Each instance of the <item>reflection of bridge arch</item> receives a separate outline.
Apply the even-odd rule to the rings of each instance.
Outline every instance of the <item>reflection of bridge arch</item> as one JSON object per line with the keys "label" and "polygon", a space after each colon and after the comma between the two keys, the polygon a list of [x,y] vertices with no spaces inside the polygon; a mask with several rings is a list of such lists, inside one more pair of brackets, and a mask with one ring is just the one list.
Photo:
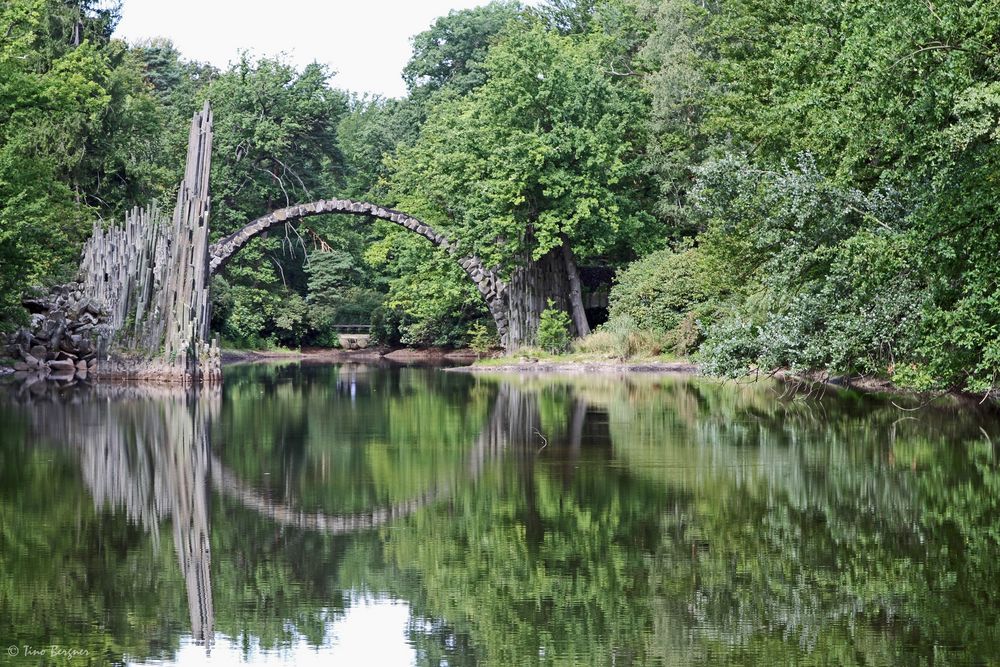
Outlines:
{"label": "reflection of bridge arch", "polygon": [[[239,502],[244,507],[254,511],[283,526],[337,535],[373,529],[405,517],[446,496],[451,489],[449,485],[442,485],[404,502],[359,513],[331,515],[320,512],[306,512],[287,504],[275,501],[245,483],[213,455],[211,462],[212,482],[216,490]],[[474,452],[470,458],[474,465],[470,465],[470,480],[479,476],[484,458]]]}
{"label": "reflection of bridge arch", "polygon": [[[427,239],[437,246],[451,253],[455,252],[456,247],[454,243],[425,223],[402,212],[363,202],[348,200],[332,199],[291,206],[276,210],[255,220],[209,247],[209,274],[215,274],[248,242],[275,227],[294,223],[311,216],[326,214],[346,214],[370,217],[393,223]],[[508,317],[506,305],[507,288],[496,272],[484,266],[481,260],[474,256],[465,256],[457,260],[477,288],[495,321],[501,341],[506,341],[508,326]]]}
{"label": "reflection of bridge arch", "polygon": [[[248,508],[281,525],[331,534],[344,534],[376,528],[407,516],[437,501],[444,499],[453,490],[449,484],[442,484],[416,497],[400,503],[359,513],[331,515],[320,512],[306,512],[287,504],[274,501],[241,480],[216,457],[211,456],[211,477],[214,488]],[[468,456],[465,468],[469,482],[478,478],[487,460],[498,455],[509,447],[513,428],[521,422],[512,419],[512,392],[504,385],[498,394],[489,418]],[[521,423],[521,431],[527,428]]]}
{"label": "reflection of bridge arch", "polygon": [[[450,485],[444,484],[401,503],[354,514],[325,514],[321,512],[306,512],[284,503],[276,502],[247,484],[227,468],[216,456],[211,456],[212,486],[246,507],[281,525],[337,535],[375,528],[405,517],[447,496],[452,490]],[[538,423],[537,410],[528,396],[506,385],[501,385],[488,420],[476,440],[475,445],[469,453],[465,468],[468,479],[472,481],[478,478],[486,461],[515,445],[531,442]]]}

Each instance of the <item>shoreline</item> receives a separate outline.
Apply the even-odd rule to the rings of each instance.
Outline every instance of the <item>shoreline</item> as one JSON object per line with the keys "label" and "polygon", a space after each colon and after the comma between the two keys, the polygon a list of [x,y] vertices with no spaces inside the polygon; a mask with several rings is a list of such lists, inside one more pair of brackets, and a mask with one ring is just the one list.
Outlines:
{"label": "shoreline", "polygon": [[[828,389],[856,392],[867,396],[905,399],[924,406],[946,399],[967,407],[996,409],[1000,405],[995,394],[977,395],[952,390],[923,391],[898,387],[886,378],[860,375],[832,375],[825,371],[794,372],[782,369],[768,373],[750,374],[739,379],[702,376],[700,365],[687,361],[622,361],[606,359],[540,359],[521,357],[488,357],[493,363],[478,363],[483,358],[471,349],[373,347],[359,350],[347,350],[336,348],[305,348],[301,350],[222,350],[222,367],[256,363],[295,362],[305,364],[347,364],[386,363],[399,366],[435,366],[446,372],[480,375],[493,373],[530,376],[548,374],[575,376],[590,374],[661,374],[681,376],[698,376],[718,381],[742,384],[773,380],[804,392],[824,391]],[[0,378],[17,376],[13,368],[0,364]],[[94,376],[94,380],[110,380]]]}
{"label": "shoreline", "polygon": [[[980,409],[997,409],[1000,405],[995,394],[978,395],[952,390],[924,391],[899,387],[886,378],[862,375],[835,375],[825,371],[811,371],[798,373],[783,369],[765,373],[750,373],[741,378],[727,378],[702,374],[699,364],[683,361],[649,361],[623,362],[608,360],[526,360],[522,358],[494,364],[480,364],[442,369],[448,372],[467,373],[472,375],[493,373],[502,374],[533,375],[551,374],[571,376],[586,374],[665,374],[681,376],[696,376],[725,383],[750,384],[770,380],[777,381],[795,390],[807,393],[823,392],[830,390],[841,392],[855,392],[862,395],[889,400],[896,398],[917,404],[917,408],[930,406],[944,400],[950,401],[962,407]],[[899,405],[900,409],[910,410],[916,407]]]}

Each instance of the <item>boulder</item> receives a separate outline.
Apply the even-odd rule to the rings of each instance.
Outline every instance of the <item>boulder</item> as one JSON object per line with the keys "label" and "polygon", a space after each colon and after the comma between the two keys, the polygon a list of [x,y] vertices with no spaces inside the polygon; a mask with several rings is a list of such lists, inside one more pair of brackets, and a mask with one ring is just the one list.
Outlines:
{"label": "boulder", "polygon": [[76,369],[74,360],[64,359],[52,360],[47,362],[49,369],[54,373],[66,373],[64,372],[74,373]]}
{"label": "boulder", "polygon": [[41,297],[31,298],[22,300],[22,306],[24,307],[32,313],[42,313],[48,310],[49,303],[48,299]]}
{"label": "boulder", "polygon": [[82,309],[95,316],[99,316],[102,314],[100,306],[95,299],[88,298],[83,301]]}

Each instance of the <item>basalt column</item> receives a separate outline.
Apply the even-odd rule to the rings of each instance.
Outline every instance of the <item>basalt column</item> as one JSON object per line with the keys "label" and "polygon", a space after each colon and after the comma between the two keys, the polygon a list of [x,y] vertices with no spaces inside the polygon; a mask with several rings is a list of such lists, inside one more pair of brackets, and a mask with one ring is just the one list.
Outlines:
{"label": "basalt column", "polygon": [[207,104],[192,120],[184,181],[180,185],[172,218],[168,219],[154,204],[143,209],[135,208],[126,218],[124,224],[104,227],[97,223],[85,248],[79,277],[83,292],[100,306],[99,360],[96,369],[99,376],[183,383],[213,383],[222,379],[218,344],[209,342],[210,309],[209,286],[209,176],[212,141],[212,113]]}
{"label": "basalt column", "polygon": [[580,283],[574,259],[567,249],[558,246],[537,260],[527,256],[520,263],[506,283],[507,335],[503,343],[509,353],[521,347],[535,345],[542,312],[548,308],[548,301],[552,300],[552,307],[569,313],[571,317],[570,334],[576,338],[591,333],[583,309]]}
{"label": "basalt column", "polygon": [[212,113],[207,101],[202,111],[194,117],[190,130],[185,177],[178,192],[173,218],[173,242],[166,286],[166,326],[164,346],[164,357],[174,374],[188,380],[215,382],[221,380],[221,362],[217,343],[209,343],[210,309],[209,282],[209,217],[210,211],[209,180],[213,131]]}

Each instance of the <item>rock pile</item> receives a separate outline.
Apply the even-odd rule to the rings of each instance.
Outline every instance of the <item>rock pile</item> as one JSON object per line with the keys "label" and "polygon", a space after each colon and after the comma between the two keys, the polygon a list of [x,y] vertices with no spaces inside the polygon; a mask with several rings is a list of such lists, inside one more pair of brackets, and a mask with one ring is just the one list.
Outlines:
{"label": "rock pile", "polygon": [[100,335],[106,333],[107,312],[103,305],[83,293],[81,284],[73,282],[52,289],[49,293],[24,299],[23,304],[31,314],[30,325],[11,335],[8,340],[8,353],[17,360],[14,367],[15,372],[47,376],[54,380],[83,379],[96,368]]}

